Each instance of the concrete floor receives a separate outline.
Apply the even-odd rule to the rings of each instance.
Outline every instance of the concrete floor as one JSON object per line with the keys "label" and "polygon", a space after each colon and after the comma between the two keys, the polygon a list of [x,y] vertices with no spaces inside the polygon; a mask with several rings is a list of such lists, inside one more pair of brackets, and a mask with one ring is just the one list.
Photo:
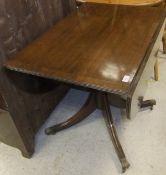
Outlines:
{"label": "concrete floor", "polygon": [[[18,150],[1,143],[0,144],[0,175],[116,175],[121,174],[121,167],[113,147],[103,119],[99,110],[95,112],[85,120],[79,124],[71,128],[61,132],[53,136],[46,136],[43,132],[45,127],[49,126],[54,123],[63,120],[68,116],[73,114],[85,100],[87,96],[87,93],[75,90],[71,90],[64,100],[52,114],[52,116],[39,132],[36,139],[36,151],[32,159],[23,158]],[[160,58],[159,63],[160,76],[158,82],[156,82],[152,79],[149,83],[149,87],[145,98],[155,98],[157,101],[157,106],[155,106],[153,111],[148,110],[139,113],[135,118],[130,121],[123,117],[120,117],[120,111],[116,108],[112,108],[117,130],[126,155],[131,165],[125,174],[128,175],[166,175],[166,58]]]}

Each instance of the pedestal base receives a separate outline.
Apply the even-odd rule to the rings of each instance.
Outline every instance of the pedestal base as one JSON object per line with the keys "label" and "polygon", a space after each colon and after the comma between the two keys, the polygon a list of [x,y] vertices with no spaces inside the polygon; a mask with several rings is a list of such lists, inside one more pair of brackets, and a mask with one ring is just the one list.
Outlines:
{"label": "pedestal base", "polygon": [[118,137],[114,124],[111,112],[110,105],[110,100],[107,93],[93,92],[91,92],[87,100],[81,109],[73,116],[69,119],[64,122],[61,123],[50,127],[45,130],[45,133],[48,135],[54,134],[62,130],[70,127],[78,123],[91,114],[94,110],[98,108],[102,110],[104,118],[105,118],[106,124],[109,132],[115,149],[118,157],[122,166],[122,172],[125,172],[128,167],[129,169],[130,164],[128,162],[126,158]]}

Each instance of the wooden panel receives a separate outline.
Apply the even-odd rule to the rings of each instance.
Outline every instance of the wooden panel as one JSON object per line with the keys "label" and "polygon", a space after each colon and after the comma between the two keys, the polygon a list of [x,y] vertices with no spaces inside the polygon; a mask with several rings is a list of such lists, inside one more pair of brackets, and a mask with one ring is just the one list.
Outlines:
{"label": "wooden panel", "polygon": [[[67,17],[54,26],[47,32],[22,51],[17,54],[13,59],[9,60],[6,65],[9,69],[44,77],[63,81],[109,92],[120,94],[127,94],[140,65],[145,58],[145,54],[155,41],[154,35],[162,23],[165,16],[165,7],[139,7],[92,4],[87,4],[81,6],[78,11]],[[122,81],[125,75],[130,77],[129,81],[127,82]]]}

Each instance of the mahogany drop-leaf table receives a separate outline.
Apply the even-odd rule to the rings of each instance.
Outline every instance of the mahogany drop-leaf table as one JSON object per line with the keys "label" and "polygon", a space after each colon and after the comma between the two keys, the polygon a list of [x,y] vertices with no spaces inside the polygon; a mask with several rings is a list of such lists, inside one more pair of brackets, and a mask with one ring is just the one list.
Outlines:
{"label": "mahogany drop-leaf table", "polygon": [[29,45],[6,63],[5,67],[11,70],[58,81],[58,82],[65,83],[71,87],[84,89],[90,92],[89,97],[78,113],[73,116],[68,120],[64,122],[46,129],[46,134],[53,134],[61,130],[69,127],[81,121],[97,108],[102,110],[116,151],[122,166],[123,173],[129,166],[116,132],[110,108],[110,104],[122,108],[126,109],[126,114],[128,118],[134,117],[140,108],[148,107],[152,108],[155,104],[154,100],[143,101],[143,97],[156,60],[156,56],[162,36],[164,28],[165,6],[153,7],[141,7],[114,5],[110,5],[90,3],[86,3],[81,6],[73,13],[48,30],[48,31]]}

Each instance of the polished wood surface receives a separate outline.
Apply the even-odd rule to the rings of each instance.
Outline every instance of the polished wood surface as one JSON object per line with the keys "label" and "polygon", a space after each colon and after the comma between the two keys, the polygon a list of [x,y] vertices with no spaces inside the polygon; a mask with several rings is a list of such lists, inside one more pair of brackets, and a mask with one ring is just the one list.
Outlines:
{"label": "polished wood surface", "polygon": [[[73,13],[60,22],[31,44],[6,63],[6,67],[12,70],[16,70],[22,72],[53,79],[72,83],[92,88],[106,91],[120,94],[124,94],[128,92],[135,76],[141,64],[145,58],[145,54],[155,41],[155,34],[163,21],[165,14],[164,7],[137,7],[94,4],[86,4],[80,7],[77,12]],[[129,82],[122,82],[125,75],[130,76]]]}
{"label": "polished wood surface", "polygon": [[[97,3],[112,4],[127,5],[137,5],[135,6],[141,5],[139,6],[145,5],[143,6],[148,5],[150,6],[155,5],[159,5],[163,3],[164,2],[166,1],[162,0],[155,0],[157,1],[151,0],[148,1],[144,0],[146,1],[142,0],[144,1],[136,0],[77,0],[78,4],[79,2],[81,6],[82,3],[90,2]],[[158,61],[156,61],[154,68],[154,78],[157,82],[158,80],[159,75],[158,72]],[[165,40],[165,35],[164,33],[163,40],[163,42],[164,54],[166,49]]]}
{"label": "polished wood surface", "polygon": [[154,5],[164,2],[164,0],[76,0],[79,2],[85,2],[100,3],[112,4],[127,5],[132,5],[141,6],[150,5]]}

